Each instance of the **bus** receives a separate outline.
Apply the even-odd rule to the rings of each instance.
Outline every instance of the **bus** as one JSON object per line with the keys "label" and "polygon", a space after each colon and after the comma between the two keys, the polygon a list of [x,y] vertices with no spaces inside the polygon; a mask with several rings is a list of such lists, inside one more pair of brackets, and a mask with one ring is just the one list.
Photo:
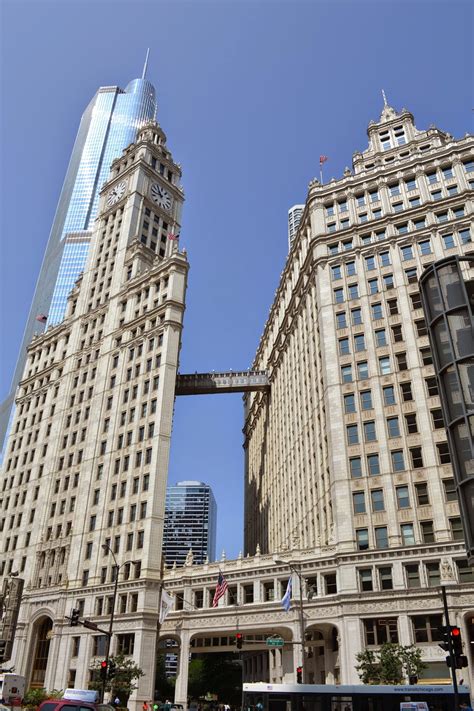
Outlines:
{"label": "bus", "polygon": [[[454,711],[454,694],[452,685],[430,685],[390,686],[290,684],[256,683],[243,683],[243,711]],[[470,696],[468,687],[460,686],[458,690],[458,703],[469,703]]]}

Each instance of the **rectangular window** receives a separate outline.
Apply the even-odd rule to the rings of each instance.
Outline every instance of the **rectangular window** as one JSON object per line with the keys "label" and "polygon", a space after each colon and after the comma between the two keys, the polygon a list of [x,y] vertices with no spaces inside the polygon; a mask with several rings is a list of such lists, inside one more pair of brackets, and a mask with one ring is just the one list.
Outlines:
{"label": "rectangular window", "polygon": [[411,245],[407,245],[409,246],[405,246],[401,247],[402,259],[404,261],[413,259],[413,249]]}
{"label": "rectangular window", "polygon": [[379,360],[379,370],[381,375],[387,375],[391,373],[391,370],[390,357],[386,356],[388,357],[380,357]]}
{"label": "rectangular window", "polygon": [[383,318],[382,304],[380,303],[371,304],[372,319],[375,320],[379,320]]}
{"label": "rectangular window", "polygon": [[436,615],[419,615],[411,617],[413,628],[415,643],[437,642],[440,641],[440,633],[439,629],[443,624],[443,618],[441,614]]}
{"label": "rectangular window", "polygon": [[370,569],[359,569],[359,586],[361,591],[371,591],[375,588],[373,587],[372,570]]}
{"label": "rectangular window", "polygon": [[441,409],[433,409],[435,410],[431,410],[431,414],[433,426],[434,429],[443,429],[444,427],[444,420],[443,418]]}
{"label": "rectangular window", "polygon": [[339,247],[338,243],[336,243],[328,246],[328,250],[330,255],[334,255],[338,253],[338,249]]}
{"label": "rectangular window", "polygon": [[413,447],[409,449],[413,468],[423,468],[422,448],[420,447]]}
{"label": "rectangular window", "polygon": [[364,492],[357,492],[353,494],[353,508],[354,514],[361,514],[366,513],[365,496]]}
{"label": "rectangular window", "polygon": [[432,184],[438,182],[437,172],[432,172],[431,173],[427,173],[426,176],[427,179],[429,184]]}
{"label": "rectangular window", "polygon": [[348,276],[352,276],[356,274],[356,266],[354,261],[350,261],[352,262],[347,262],[346,267],[346,275]]}
{"label": "rectangular window", "polygon": [[363,619],[366,645],[369,646],[374,645],[378,646],[387,643],[398,643],[397,618],[393,617],[394,618],[372,619]]}
{"label": "rectangular window", "polygon": [[437,220],[438,223],[443,223],[448,221],[448,212],[445,212],[441,213],[437,213],[435,216]]}
{"label": "rectangular window", "polygon": [[343,356],[346,355],[350,354],[350,350],[349,339],[347,338],[341,338],[343,339],[339,339],[339,354]]}
{"label": "rectangular window", "polygon": [[440,464],[450,464],[451,460],[451,456],[449,452],[449,447],[447,442],[441,442],[435,446],[438,452],[438,458]]}
{"label": "rectangular window", "polygon": [[363,423],[364,433],[364,438],[366,442],[376,441],[376,436],[375,421],[367,421]]}
{"label": "rectangular window", "polygon": [[323,576],[324,580],[326,594],[337,594],[337,581],[335,572],[330,574],[326,574]]}
{"label": "rectangular window", "polygon": [[455,243],[453,234],[443,235],[444,248],[447,249],[451,249],[455,247]]}
{"label": "rectangular window", "polygon": [[405,274],[408,282],[409,284],[413,283],[417,283],[417,272],[416,268],[411,268],[413,269],[409,269],[405,270]]}
{"label": "rectangular window", "polygon": [[385,386],[387,387],[383,387],[383,393],[384,405],[387,406],[396,404],[396,402],[394,386]]}
{"label": "rectangular window", "polygon": [[459,236],[461,240],[461,244],[463,245],[467,244],[471,242],[471,234],[469,229],[459,230]]}
{"label": "rectangular window", "polygon": [[400,471],[404,471],[405,467],[403,451],[401,450],[397,450],[395,451],[391,451],[392,470],[395,472]]}
{"label": "rectangular window", "polygon": [[363,380],[368,378],[369,376],[368,365],[367,361],[361,361],[356,364],[357,368],[358,378]]}
{"label": "rectangular window", "polygon": [[396,356],[397,366],[399,371],[406,371],[408,368],[406,353],[397,353]]}
{"label": "rectangular window", "polygon": [[388,531],[386,526],[379,527],[375,527],[374,531],[375,533],[375,539],[376,547],[380,549],[388,548]]}
{"label": "rectangular window", "polygon": [[405,181],[406,190],[409,191],[417,189],[416,179],[415,178],[411,178],[406,180]]}
{"label": "rectangular window", "polygon": [[418,206],[421,204],[420,199],[418,196],[416,197],[410,198],[409,201],[410,208],[413,208]]}
{"label": "rectangular window", "polygon": [[442,199],[442,191],[440,190],[436,190],[431,192],[431,196],[434,201],[438,201]]}
{"label": "rectangular window", "polygon": [[428,586],[429,587],[438,587],[440,584],[440,570],[438,561],[433,563],[427,563],[425,564]]}
{"label": "rectangular window", "polygon": [[449,502],[450,501],[456,501],[458,500],[456,488],[455,484],[454,479],[451,478],[447,479],[442,480],[443,483],[445,500]]}
{"label": "rectangular window", "polygon": [[368,529],[356,529],[356,542],[358,550],[366,550],[369,548]]}
{"label": "rectangular window", "polygon": [[414,224],[415,230],[417,230],[424,229],[426,225],[425,220],[423,217],[422,219],[414,220]]}
{"label": "rectangular window", "polygon": [[416,413],[411,413],[406,415],[405,416],[405,420],[406,430],[408,434],[414,434],[418,432],[417,421]]}
{"label": "rectangular window", "polygon": [[469,565],[467,560],[456,560],[455,562],[457,570],[459,583],[470,583],[474,582],[474,569]]}
{"label": "rectangular window", "polygon": [[365,258],[366,270],[369,271],[374,270],[376,267],[375,256],[369,256]]}
{"label": "rectangular window", "polygon": [[379,200],[379,195],[378,191],[373,191],[369,193],[370,202],[375,202]]}
{"label": "rectangular window", "polygon": [[387,291],[395,287],[394,286],[393,274],[388,274],[383,276],[384,287]]}
{"label": "rectangular window", "polygon": [[350,300],[359,298],[358,285],[356,284],[352,284],[348,286],[349,300],[350,298]]}
{"label": "rectangular window", "polygon": [[356,308],[351,310],[351,315],[352,325],[358,325],[362,324],[362,319],[361,310],[360,308]]}
{"label": "rectangular window", "polygon": [[384,329],[379,329],[375,331],[375,339],[376,347],[382,347],[387,345],[386,330]]}
{"label": "rectangular window", "polygon": [[404,402],[412,401],[413,400],[413,396],[411,386],[411,382],[405,382],[400,384],[401,389],[402,393],[402,398]]}
{"label": "rectangular window", "polygon": [[386,252],[380,253],[380,263],[382,267],[391,266],[390,255],[388,251]]}
{"label": "rectangular window", "polygon": [[459,517],[449,518],[449,523],[453,540],[464,540],[464,535],[461,518]]}
{"label": "rectangular window", "polygon": [[392,568],[391,566],[389,567],[382,567],[378,569],[379,581],[381,591],[382,590],[389,590],[393,589]]}
{"label": "rectangular window", "polygon": [[399,509],[410,508],[410,504],[408,486],[396,486],[397,505]]}
{"label": "rectangular window", "polygon": [[398,417],[391,417],[387,419],[387,424],[388,434],[389,438],[399,437],[400,433],[399,422]]}
{"label": "rectangular window", "polygon": [[373,512],[383,511],[385,510],[384,503],[383,490],[381,489],[371,490],[371,504]]}
{"label": "rectangular window", "polygon": [[446,167],[448,168],[443,168],[442,171],[444,179],[447,180],[453,178],[453,172],[451,167]]}
{"label": "rectangular window", "polygon": [[352,394],[348,394],[344,396],[344,410],[346,414],[348,413],[352,413],[356,412],[355,397],[353,393]]}
{"label": "rectangular window", "polygon": [[341,266],[340,265],[336,265],[331,267],[332,277],[333,280],[336,280],[342,278]]}
{"label": "rectangular window", "polygon": [[[342,247],[344,251],[347,251],[352,249],[353,245],[352,240],[346,240],[342,242]],[[349,219],[345,219],[341,220],[341,229],[346,229],[349,225]]]}
{"label": "rectangular window", "polygon": [[359,443],[358,426],[356,425],[348,425],[346,427],[347,441],[349,446],[354,445]]}
{"label": "rectangular window", "polygon": [[347,323],[346,316],[345,312],[340,312],[336,314],[336,319],[337,327],[338,329],[345,328],[347,327]]}
{"label": "rectangular window", "polygon": [[352,365],[342,366],[341,369],[342,381],[346,383],[348,382],[352,382]]}
{"label": "rectangular window", "polygon": [[423,240],[418,243],[419,251],[421,256],[424,256],[432,254],[431,244],[431,240]]}
{"label": "rectangular window", "polygon": [[375,476],[380,474],[379,454],[372,454],[367,456],[367,460],[368,472],[369,476]]}
{"label": "rectangular window", "polygon": [[377,278],[368,280],[368,285],[369,295],[378,293],[379,289],[378,284],[378,279]]}
{"label": "rectangular window", "polygon": [[414,530],[412,522],[407,524],[402,524],[401,527],[402,545],[415,545]]}
{"label": "rectangular window", "polygon": [[349,463],[350,473],[352,478],[361,478],[362,476],[361,457],[354,457],[349,459]]}
{"label": "rectangular window", "polygon": [[430,543],[435,542],[435,539],[433,525],[433,521],[422,521],[420,522],[422,541],[425,543]]}
{"label": "rectangular window", "polygon": [[335,303],[343,303],[344,301],[344,293],[342,288],[339,288],[334,290],[334,295]]}
{"label": "rectangular window", "polygon": [[387,302],[389,310],[389,315],[391,316],[396,315],[399,313],[398,308],[398,303],[397,299],[389,299]]}
{"label": "rectangular window", "polygon": [[367,390],[360,393],[361,405],[362,410],[369,410],[373,408],[372,397],[371,391]]}
{"label": "rectangular window", "polygon": [[412,589],[421,587],[421,582],[419,572],[419,564],[409,564],[404,566],[406,578],[407,588]]}
{"label": "rectangular window", "polygon": [[354,341],[355,351],[358,352],[364,351],[366,347],[365,344],[365,338],[364,334],[358,334],[354,336]]}

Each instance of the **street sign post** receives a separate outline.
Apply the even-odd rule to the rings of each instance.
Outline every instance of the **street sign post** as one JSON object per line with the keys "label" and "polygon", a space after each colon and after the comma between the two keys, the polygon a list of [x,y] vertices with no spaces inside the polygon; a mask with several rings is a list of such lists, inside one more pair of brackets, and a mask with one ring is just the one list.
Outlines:
{"label": "street sign post", "polygon": [[284,645],[284,639],[280,637],[276,636],[274,637],[270,637],[266,639],[266,645],[269,647],[283,647]]}

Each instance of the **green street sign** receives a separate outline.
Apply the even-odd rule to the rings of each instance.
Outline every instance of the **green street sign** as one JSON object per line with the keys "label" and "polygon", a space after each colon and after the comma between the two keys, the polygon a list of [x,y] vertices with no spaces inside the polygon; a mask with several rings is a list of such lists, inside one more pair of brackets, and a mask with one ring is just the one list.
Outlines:
{"label": "green street sign", "polygon": [[269,647],[283,647],[284,645],[284,639],[280,637],[270,637],[266,639],[266,645]]}

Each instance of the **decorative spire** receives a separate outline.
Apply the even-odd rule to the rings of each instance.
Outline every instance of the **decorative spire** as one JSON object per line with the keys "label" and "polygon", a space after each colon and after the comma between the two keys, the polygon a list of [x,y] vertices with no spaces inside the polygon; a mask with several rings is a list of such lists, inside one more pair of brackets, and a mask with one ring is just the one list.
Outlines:
{"label": "decorative spire", "polygon": [[384,89],[381,89],[384,103],[384,107],[387,107],[388,105],[387,99],[386,96]]}
{"label": "decorative spire", "polygon": [[150,49],[148,47],[147,51],[144,65],[142,75],[142,79],[145,79],[147,70],[149,54]]}

